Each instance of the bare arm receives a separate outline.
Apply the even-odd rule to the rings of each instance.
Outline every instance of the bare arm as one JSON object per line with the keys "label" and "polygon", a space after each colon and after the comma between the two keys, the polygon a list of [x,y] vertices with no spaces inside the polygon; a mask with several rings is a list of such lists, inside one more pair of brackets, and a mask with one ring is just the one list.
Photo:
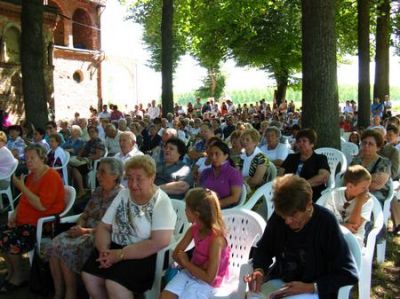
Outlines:
{"label": "bare arm", "polygon": [[189,188],[190,187],[188,183],[184,181],[179,181],[175,182],[172,182],[164,184],[159,186],[162,190],[169,194],[182,194],[186,192]]}
{"label": "bare arm", "polygon": [[204,269],[198,266],[191,263],[188,258],[185,252],[181,253],[180,251],[177,256],[181,257],[181,262],[182,266],[186,268],[193,276],[207,283],[211,284],[214,280],[217,274],[220,262],[220,257],[222,249],[226,246],[226,242],[222,235],[213,239],[210,245],[209,252],[209,258],[207,267]]}
{"label": "bare arm", "polygon": [[263,178],[267,169],[267,166],[263,164],[257,166],[256,171],[253,177],[249,177],[247,178],[247,182],[251,188],[254,188],[258,186],[263,182]]}
{"label": "bare arm", "polygon": [[14,173],[13,178],[13,182],[15,186],[16,187],[23,193],[30,204],[37,210],[41,211],[45,211],[46,209],[42,204],[40,200],[40,197],[35,194],[30,190],[27,188],[24,182],[25,175],[21,175],[19,179]]}
{"label": "bare arm", "polygon": [[160,230],[156,231],[152,231],[150,238],[146,240],[133,244],[128,245],[123,248],[124,259],[139,259],[147,257],[157,252],[165,247],[169,245],[171,238],[173,234],[173,230]]}
{"label": "bare arm", "polygon": [[231,189],[231,195],[224,198],[220,199],[220,204],[221,208],[222,208],[238,203],[240,199],[241,191],[242,186],[232,186]]}
{"label": "bare arm", "polygon": [[354,208],[349,218],[346,223],[350,224],[356,231],[358,230],[365,220],[361,216],[362,208],[364,204],[368,201],[369,197],[368,193],[364,193],[357,196],[354,200],[356,201],[355,204]]}
{"label": "bare arm", "polygon": [[390,176],[388,173],[382,172],[378,172],[380,173],[376,173],[372,174],[372,180],[369,189],[372,191],[376,191],[384,187],[384,186],[388,180],[389,180]]}
{"label": "bare arm", "polygon": [[328,170],[324,169],[319,169],[318,174],[307,180],[309,182],[312,187],[318,186],[322,184],[324,184],[328,181],[330,174]]}
{"label": "bare arm", "polygon": [[[178,253],[185,251],[193,239],[192,230],[190,229],[188,229],[183,237],[174,250],[172,256],[175,261],[179,263],[179,260]],[[182,266],[181,264],[180,266]]]}
{"label": "bare arm", "polygon": [[111,233],[112,225],[101,222],[99,222],[96,228],[95,239],[95,243],[96,247],[99,252],[104,252],[104,251],[109,249],[111,242]]}

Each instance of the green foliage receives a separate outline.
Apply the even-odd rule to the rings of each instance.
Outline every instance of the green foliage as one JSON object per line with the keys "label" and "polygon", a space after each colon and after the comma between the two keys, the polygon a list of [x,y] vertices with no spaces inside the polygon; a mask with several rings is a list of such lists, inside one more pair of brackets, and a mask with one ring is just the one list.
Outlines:
{"label": "green foliage", "polygon": [[[228,96],[236,103],[254,103],[264,97],[268,102],[272,102],[274,91],[274,87],[269,87],[262,89],[257,89],[235,90],[228,91],[221,97]],[[357,101],[357,93],[358,87],[354,85],[339,85],[339,102],[343,103],[347,100],[353,100]],[[286,98],[288,101],[292,100],[296,103],[296,107],[301,107],[301,102],[302,92],[297,88],[289,87],[287,91]],[[390,90],[391,97],[393,104],[395,110],[400,111],[400,86],[392,86]],[[195,92],[186,92],[188,93],[177,94],[176,99],[179,104],[184,105],[190,102],[194,103],[195,96]],[[202,99],[206,99],[209,95],[201,96]]]}
{"label": "green foliage", "polygon": [[220,98],[224,90],[226,78],[227,77],[218,70],[217,70],[213,72],[209,71],[207,76],[203,79],[203,85],[198,89],[195,92],[196,97],[204,98],[213,97],[217,99]]}
{"label": "green foliage", "polygon": [[230,1],[230,11],[236,11],[236,16],[227,20],[230,31],[226,37],[233,56],[241,66],[248,65],[262,69],[272,73],[277,82],[286,79],[301,69],[301,11],[299,1],[290,0],[274,1],[253,1],[249,6],[249,2],[245,0]]}

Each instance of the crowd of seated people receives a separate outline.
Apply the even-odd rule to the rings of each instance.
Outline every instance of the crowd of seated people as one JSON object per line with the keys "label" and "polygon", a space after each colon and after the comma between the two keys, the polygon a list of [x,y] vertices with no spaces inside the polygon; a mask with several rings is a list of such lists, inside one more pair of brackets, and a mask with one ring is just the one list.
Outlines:
{"label": "crowd of seated people", "polygon": [[[66,151],[72,156],[67,170],[79,199],[90,197],[89,202],[75,227],[55,238],[47,250],[56,287],[56,298],[74,298],[76,294],[76,276],[83,268],[84,280],[91,297],[98,298],[100,291],[112,297],[115,292],[126,294],[141,292],[151,286],[154,268],[148,267],[141,278],[137,277],[133,283],[124,277],[130,275],[129,264],[133,261],[142,269],[141,260],[153,264],[155,252],[169,243],[173,223],[164,219],[171,211],[170,198],[183,200],[188,192],[196,186],[215,192],[221,209],[233,208],[239,204],[243,187],[252,192],[272,179],[270,167],[278,167],[278,175],[293,174],[304,179],[311,188],[312,204],[306,203],[304,207],[297,207],[292,212],[306,212],[315,203],[327,187],[330,170],[326,156],[314,152],[318,137],[313,129],[301,128],[300,114],[290,105],[278,105],[272,110],[264,100],[252,106],[235,106],[231,101],[225,103],[226,110],[224,116],[214,101],[205,106],[192,105],[191,112],[179,109],[163,118],[160,108],[152,104],[147,111],[140,104],[134,111],[124,114],[114,106],[110,114],[106,104],[100,113],[91,115],[88,127],[88,119],[77,116],[69,122],[48,122],[45,128],[34,128],[30,139],[19,125],[9,126],[7,135],[0,131],[0,174],[9,172],[15,157],[19,162],[19,171],[11,183],[24,194],[20,173],[35,173],[27,158],[31,159],[32,154],[26,155],[25,150],[34,145],[41,149],[47,158],[47,169],[63,165]],[[362,238],[364,224],[370,220],[371,201],[365,194],[368,189],[383,203],[388,193],[390,180],[399,178],[398,128],[400,121],[394,116],[383,121],[377,115],[371,122],[371,128],[363,131],[356,130],[354,107],[343,112],[349,121],[350,141],[360,146],[360,154],[354,158],[351,166],[344,176],[345,193],[333,196],[330,205],[338,221]],[[22,278],[12,260],[6,260],[11,266],[3,287],[6,291],[20,285]],[[86,175],[93,170],[95,160],[101,161],[96,172],[97,187],[90,196]],[[396,233],[400,228],[400,207],[397,202],[392,204],[392,214]],[[40,218],[49,209],[34,204]],[[292,216],[281,210],[274,217],[285,219]],[[33,248],[34,239],[19,251],[26,252]],[[28,232],[33,233],[36,219],[29,222]],[[0,180],[0,189],[7,188],[9,182]],[[154,210],[163,215],[159,220],[154,218]],[[143,233],[131,229],[136,226],[144,229]],[[36,194],[36,199],[43,205],[41,194]],[[163,202],[160,213],[156,200]],[[92,249],[96,249],[85,266]],[[142,278],[147,281],[142,286],[139,282]],[[110,204],[115,197],[119,204]],[[28,224],[22,221],[16,226]],[[139,256],[137,249],[144,250]],[[343,208],[348,201],[349,208]],[[109,284],[109,280],[117,282]]]}

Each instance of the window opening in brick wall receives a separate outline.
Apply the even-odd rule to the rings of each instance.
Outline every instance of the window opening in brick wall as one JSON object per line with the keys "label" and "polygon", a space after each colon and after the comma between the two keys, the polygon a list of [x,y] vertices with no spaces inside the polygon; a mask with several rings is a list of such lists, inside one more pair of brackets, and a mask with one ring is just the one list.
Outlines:
{"label": "window opening in brick wall", "polygon": [[80,70],[78,70],[74,72],[73,76],[73,80],[78,83],[81,83],[83,80],[84,79],[83,74]]}

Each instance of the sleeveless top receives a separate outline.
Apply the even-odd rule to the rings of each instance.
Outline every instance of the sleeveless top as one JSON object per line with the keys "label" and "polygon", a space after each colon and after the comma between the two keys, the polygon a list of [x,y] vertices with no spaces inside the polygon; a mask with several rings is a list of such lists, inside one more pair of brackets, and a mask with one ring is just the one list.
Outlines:
{"label": "sleeveless top", "polygon": [[[214,232],[210,232],[205,238],[201,239],[200,236],[200,229],[198,224],[193,224],[191,228],[194,242],[195,246],[191,261],[195,265],[200,267],[204,267],[208,263],[209,257],[209,249],[212,241],[216,236]],[[230,248],[228,245],[222,249],[220,258],[220,262],[217,274],[214,280],[211,284],[212,287],[219,287],[226,276],[228,276],[228,272],[230,252]]]}

